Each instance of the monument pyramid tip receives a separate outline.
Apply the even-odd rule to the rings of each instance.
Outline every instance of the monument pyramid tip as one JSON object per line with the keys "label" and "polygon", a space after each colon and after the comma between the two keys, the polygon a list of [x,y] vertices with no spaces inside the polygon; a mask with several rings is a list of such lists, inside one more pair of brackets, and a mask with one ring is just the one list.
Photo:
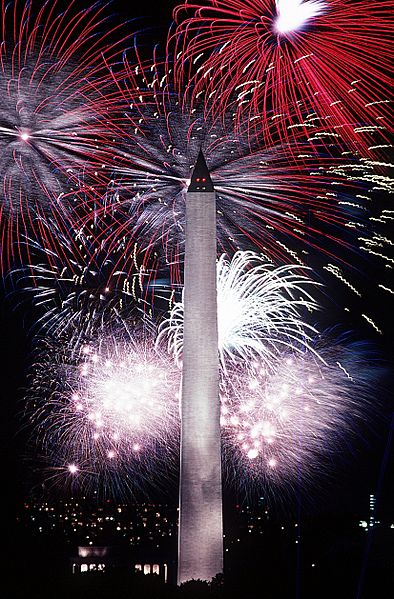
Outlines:
{"label": "monument pyramid tip", "polygon": [[192,173],[190,184],[188,188],[188,192],[213,192],[214,188],[206,162],[202,150],[200,149],[194,169]]}

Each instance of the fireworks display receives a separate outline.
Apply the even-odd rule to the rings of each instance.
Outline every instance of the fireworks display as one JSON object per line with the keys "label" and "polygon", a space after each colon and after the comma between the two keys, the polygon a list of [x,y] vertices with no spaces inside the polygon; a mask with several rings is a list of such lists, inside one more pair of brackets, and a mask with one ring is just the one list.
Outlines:
{"label": "fireworks display", "polygon": [[[34,425],[34,439],[51,465],[48,471],[57,485],[63,485],[72,475],[73,485],[84,489],[101,488],[103,493],[125,494],[146,489],[175,471],[179,453],[179,407],[180,371],[165,353],[153,348],[153,336],[139,341],[112,331],[101,331],[99,340],[88,345],[71,342],[68,346],[48,341],[41,346],[33,371],[28,414]],[[228,482],[237,486],[265,489],[303,487],[320,476],[329,474],[332,458],[350,445],[366,421],[374,417],[377,407],[372,405],[372,386],[376,387],[379,373],[364,350],[356,345],[320,344],[294,352],[287,347],[269,363],[257,353],[242,360],[232,354],[221,373],[221,423],[225,472]]]}
{"label": "fireworks display", "polygon": [[388,91],[392,87],[390,62],[391,48],[391,6],[388,2],[338,0],[209,0],[205,2],[186,2],[175,9],[176,28],[170,36],[170,46],[173,50],[180,89],[191,80],[195,97],[202,92],[207,97],[207,110],[221,115],[229,106],[236,113],[238,122],[247,121],[262,134],[263,140],[269,133],[269,122],[274,119],[281,134],[288,139],[295,124],[288,107],[297,106],[297,120],[301,123],[306,114],[312,114],[316,120],[322,120],[334,139],[340,134],[352,148],[359,148],[363,153],[370,152],[387,137],[386,127],[391,127]]}
{"label": "fireworks display", "polygon": [[[286,266],[275,268],[259,255],[249,251],[236,253],[230,262],[224,254],[219,260],[217,270],[218,324],[219,352],[222,370],[226,372],[228,362],[237,363],[248,363],[258,359],[266,369],[275,368],[275,360],[282,352],[291,348],[295,351],[307,347],[315,330],[302,316],[317,309],[317,304],[307,289],[314,284],[312,280],[303,275],[300,266]],[[176,303],[172,309],[169,319],[163,323],[159,341],[164,337],[168,337],[168,349],[179,364],[182,360],[183,338],[183,303]]]}
{"label": "fireworks display", "polygon": [[216,191],[218,267],[217,278],[222,432],[226,473],[240,486],[291,487],[327,470],[332,454],[343,449],[371,409],[371,381],[374,377],[364,353],[354,346],[317,344],[317,308],[327,300],[346,312],[357,313],[373,333],[384,333],[384,300],[392,297],[393,240],[388,226],[394,217],[385,200],[394,191],[387,154],[390,132],[389,3],[370,0],[187,0],[174,11],[176,21],[167,38],[166,55],[161,59],[156,48],[150,60],[136,42],[129,49],[123,26],[109,25],[104,4],[78,10],[72,1],[65,11],[58,2],[2,2],[0,62],[0,170],[3,182],[0,212],[1,269],[13,286],[11,295],[24,307],[30,302],[37,342],[27,404],[35,442],[55,469],[54,478],[103,489],[144,489],[177,469],[180,423],[179,404],[183,335],[182,287],[185,240],[185,208],[190,177],[201,149]]}
{"label": "fireworks display", "polygon": [[72,337],[76,343],[95,335],[97,331],[110,324],[112,329],[123,325],[123,316],[127,316],[130,327],[135,318],[136,308],[140,300],[142,280],[135,257],[120,259],[122,242],[118,247],[118,251],[109,256],[105,247],[95,243],[94,236],[86,237],[81,230],[75,231],[67,237],[57,231],[57,237],[61,242],[62,250],[61,254],[32,240],[27,241],[32,262],[23,268],[17,268],[9,274],[13,284],[12,296],[17,297],[20,303],[25,306],[33,304],[35,313],[34,332],[51,336],[56,339],[64,337],[67,343]]}
{"label": "fireworks display", "polygon": [[135,487],[139,485],[144,477],[149,478],[149,471],[160,463],[162,469],[175,450],[179,422],[179,394],[180,372],[164,354],[160,355],[155,351],[149,338],[134,338],[124,329],[120,334],[103,329],[99,333],[97,340],[88,344],[81,344],[72,340],[69,344],[46,341],[38,352],[33,372],[29,404],[31,408],[30,416],[35,424],[35,437],[52,463],[62,463],[64,472],[80,475],[83,485],[103,483],[110,484],[111,476],[126,478],[125,487],[135,479]]}
{"label": "fireworks display", "polygon": [[[54,2],[15,2],[6,4],[3,0],[1,4],[0,87],[1,98],[0,139],[0,169],[2,178],[1,215],[3,254],[7,251],[11,256],[15,248],[13,240],[34,233],[40,238],[40,219],[54,220],[66,232],[68,222],[73,219],[74,190],[78,187],[80,177],[84,178],[86,189],[108,181],[105,168],[112,156],[113,134],[107,123],[110,114],[112,81],[105,61],[111,61],[122,38],[119,26],[111,29],[103,13],[104,7],[96,4],[84,10],[74,10],[73,3],[64,11]],[[56,237],[46,240],[56,245]],[[115,32],[119,40],[113,41]],[[103,23],[106,27],[102,33]]]}
{"label": "fireworks display", "polygon": [[[204,152],[217,195],[218,251],[231,254],[240,249],[258,249],[277,264],[295,263],[308,264],[308,257],[313,254],[318,257],[320,275],[329,261],[346,270],[355,261],[346,259],[347,251],[359,253],[359,233],[371,236],[369,218],[371,189],[385,185],[386,177],[374,178],[372,161],[361,161],[347,154],[332,157],[327,151],[326,133],[313,118],[307,119],[308,137],[301,126],[291,142],[253,139],[249,134],[231,134],[231,125],[213,120],[196,107],[181,106],[169,80],[159,63],[142,63],[137,52],[132,63],[126,58],[123,78],[118,75],[123,101],[123,117],[116,122],[118,142],[125,150],[117,155],[117,164],[101,208],[97,205],[93,218],[100,220],[102,214],[112,210],[118,225],[103,231],[101,236],[110,252],[120,238],[124,239],[125,253],[131,255],[137,242],[141,262],[145,269],[145,284],[167,276],[172,284],[181,285],[184,242],[185,203],[189,177],[200,148]],[[273,123],[271,137],[275,136]]]}
{"label": "fireworks display", "polygon": [[317,359],[316,354],[308,350],[297,354],[285,352],[275,360],[275,368],[272,372],[259,360],[231,370],[227,378],[222,378],[221,419],[224,448],[228,476],[237,484],[254,483],[265,488],[303,486],[314,477],[328,474],[332,456],[351,446],[352,438],[359,433],[361,424],[376,410],[376,405],[372,410],[372,395],[373,367],[359,347],[349,347],[334,346],[315,349],[322,359]]}

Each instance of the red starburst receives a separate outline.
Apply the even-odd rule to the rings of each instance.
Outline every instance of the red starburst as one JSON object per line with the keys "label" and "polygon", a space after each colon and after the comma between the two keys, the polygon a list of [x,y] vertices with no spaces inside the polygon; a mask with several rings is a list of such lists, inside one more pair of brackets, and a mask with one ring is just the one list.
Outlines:
{"label": "red starburst", "polygon": [[237,123],[247,120],[265,136],[269,135],[269,123],[277,118],[279,132],[286,138],[290,134],[294,120],[289,113],[297,105],[296,114],[292,114],[299,122],[307,114],[316,113],[316,118],[324,119],[326,126],[334,135],[339,134],[350,146],[368,154],[386,138],[389,112],[390,69],[392,21],[392,3],[388,1],[362,0],[210,0],[206,2],[187,2],[175,9],[176,28],[169,38],[169,49],[174,51],[176,76],[180,86],[191,80],[195,97],[204,91],[209,111],[219,115],[230,107],[235,112]]}

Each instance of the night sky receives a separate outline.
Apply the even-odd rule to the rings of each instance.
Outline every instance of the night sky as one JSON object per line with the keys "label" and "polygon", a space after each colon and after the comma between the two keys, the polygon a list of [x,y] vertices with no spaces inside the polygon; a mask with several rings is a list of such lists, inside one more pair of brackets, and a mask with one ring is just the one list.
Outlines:
{"label": "night sky", "polygon": [[[392,388],[394,381],[392,370],[393,358],[392,342],[394,331],[391,295],[383,305],[374,292],[374,279],[381,276],[373,262],[365,264],[372,284],[363,297],[368,313],[379,315],[379,322],[384,324],[383,335],[378,335],[356,313],[350,312],[347,316],[340,308],[340,299],[341,288],[331,279],[332,284],[322,299],[325,304],[325,310],[319,318],[323,328],[337,328],[343,332],[350,332],[352,339],[366,342],[381,365],[380,385],[376,392],[376,398],[379,408],[361,428],[361,435],[349,442],[349,452],[333,458],[334,464],[329,476],[320,480],[308,493],[308,499],[291,496],[285,502],[281,499],[274,508],[280,515],[300,510],[317,518],[338,517],[367,513],[369,493],[377,493],[377,517],[394,520],[394,473],[393,448],[391,442],[393,404],[392,399]],[[43,476],[40,470],[34,471],[34,457],[28,447],[29,431],[21,429],[24,389],[27,384],[27,374],[34,341],[29,331],[34,320],[34,310],[28,309],[26,303],[16,308],[10,281],[6,279],[1,292],[0,315],[0,352],[1,384],[0,389],[3,414],[1,421],[1,446],[3,458],[2,494],[7,500],[9,519],[13,519],[21,504],[33,488],[38,489]],[[176,3],[172,0],[154,5],[150,2],[130,10],[127,6],[131,4],[113,1],[111,11],[118,19],[139,18],[138,28],[153,27],[141,37],[145,42],[148,56],[150,44],[163,43],[167,26],[171,21],[171,9]],[[226,496],[226,501],[246,500],[243,491],[238,497],[229,492]],[[378,201],[388,206],[390,199],[382,194]],[[168,495],[173,498],[177,496],[172,488]]]}

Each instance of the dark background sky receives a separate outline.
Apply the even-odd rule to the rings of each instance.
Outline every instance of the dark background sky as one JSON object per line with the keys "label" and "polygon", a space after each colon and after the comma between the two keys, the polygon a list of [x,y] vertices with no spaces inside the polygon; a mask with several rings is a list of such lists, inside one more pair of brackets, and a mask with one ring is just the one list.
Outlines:
{"label": "dark background sky", "polygon": [[[377,336],[358,319],[342,323],[344,329],[353,329],[356,338],[371,340],[385,363],[385,374],[382,380],[383,390],[378,392],[377,399],[381,402],[380,417],[374,419],[373,425],[366,424],[363,439],[356,443],[349,455],[339,459],[335,475],[312,492],[312,510],[322,514],[329,512],[343,513],[368,507],[368,495],[380,486],[380,506],[385,512],[393,514],[394,496],[393,453],[389,445],[390,420],[392,408],[391,389],[393,378],[390,374],[393,356],[392,351],[392,316],[389,302],[382,306],[377,305],[374,296],[373,268],[371,266],[371,283],[369,296],[366,300],[371,308],[370,312],[380,312],[380,322],[388,323],[383,336]],[[23,410],[23,387],[27,384],[26,377],[31,351],[31,340],[28,336],[28,325],[25,321],[23,310],[13,311],[13,303],[3,291],[0,306],[0,387],[2,412],[1,427],[1,445],[4,469],[2,479],[3,494],[7,499],[11,515],[29,490],[31,475],[31,461],[24,458],[26,451],[26,433],[20,430],[20,415]],[[138,27],[152,26],[150,31],[143,35],[147,45],[164,41],[166,27],[171,21],[171,9],[175,2],[150,3],[134,5],[113,1],[111,11],[123,20],[135,17],[147,17],[138,22]],[[333,326],[343,317],[343,311],[336,313],[334,302],[330,302],[330,312],[326,315],[326,324]],[[329,292],[334,296],[341,291],[334,286]]]}

